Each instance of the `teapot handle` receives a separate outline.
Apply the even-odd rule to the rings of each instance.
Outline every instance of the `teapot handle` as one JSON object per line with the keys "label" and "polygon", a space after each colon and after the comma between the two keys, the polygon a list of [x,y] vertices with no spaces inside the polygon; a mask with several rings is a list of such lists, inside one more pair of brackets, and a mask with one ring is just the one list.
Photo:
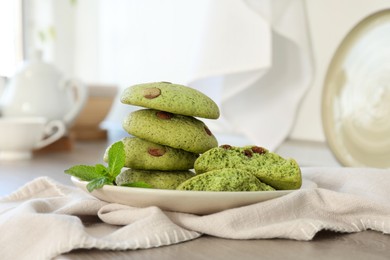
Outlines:
{"label": "teapot handle", "polygon": [[88,97],[88,93],[87,89],[85,85],[79,81],[74,79],[70,79],[72,80],[67,80],[65,83],[65,87],[70,88],[75,91],[75,103],[72,107],[70,111],[64,116],[63,120],[68,127],[70,126],[79,114],[84,106],[86,102]]}

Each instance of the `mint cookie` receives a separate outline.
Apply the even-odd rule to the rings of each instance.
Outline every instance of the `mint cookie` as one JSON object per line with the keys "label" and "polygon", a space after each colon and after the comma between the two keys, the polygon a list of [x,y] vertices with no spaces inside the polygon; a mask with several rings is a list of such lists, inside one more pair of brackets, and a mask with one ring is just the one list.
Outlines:
{"label": "mint cookie", "polygon": [[265,149],[257,146],[233,147],[228,145],[224,145],[219,147],[211,149],[200,156],[195,162],[194,167],[197,174],[219,169],[229,168],[242,169],[252,173],[261,181],[277,189],[284,190],[297,189],[301,187],[302,182],[301,171],[299,166],[295,160],[291,159],[285,159],[280,156]]}
{"label": "mint cookie", "polygon": [[271,191],[276,190],[268,185],[261,182],[252,174],[244,170],[240,169],[225,168],[223,169],[210,171],[196,176],[189,179],[184,182],[177,187],[178,190],[208,191]]}
{"label": "mint cookie", "polygon": [[139,106],[168,112],[176,114],[213,119],[217,119],[220,114],[219,109],[215,102],[207,96],[200,92],[192,88],[183,85],[168,83],[170,82],[157,82],[153,83],[148,83],[135,85],[125,89],[121,96],[121,103]]}
{"label": "mint cookie", "polygon": [[[192,169],[195,161],[198,155],[190,152],[161,145],[134,137],[127,137],[120,140],[123,142],[126,156],[125,163],[125,167],[137,169],[150,170],[161,170],[165,171],[172,170],[185,170]],[[108,161],[108,151],[110,147],[109,146],[104,156],[104,161]]]}
{"label": "mint cookie", "polygon": [[188,179],[194,176],[194,173],[190,171],[154,171],[140,170],[128,169],[119,174],[116,178],[116,184],[119,186],[131,183],[143,183],[147,184],[153,188],[160,189],[176,189],[177,186]]}
{"label": "mint cookie", "polygon": [[215,137],[203,122],[193,117],[169,113],[152,109],[143,109],[132,112],[123,122],[123,128],[130,134],[140,138],[146,140],[162,145],[164,145],[194,153],[202,153],[218,145],[217,141]]}

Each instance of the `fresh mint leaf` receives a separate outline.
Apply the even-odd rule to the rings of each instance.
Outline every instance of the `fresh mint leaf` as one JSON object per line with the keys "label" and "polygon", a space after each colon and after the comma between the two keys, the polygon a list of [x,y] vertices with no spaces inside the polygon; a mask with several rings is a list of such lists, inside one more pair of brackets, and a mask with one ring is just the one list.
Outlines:
{"label": "fresh mint leaf", "polygon": [[108,170],[107,167],[101,164],[96,164],[95,167],[95,172],[102,176],[108,176],[109,172],[108,174]]}
{"label": "fresh mint leaf", "polygon": [[101,164],[96,164],[95,166],[81,165],[77,165],[65,170],[65,173],[76,177],[84,181],[88,181],[87,188],[89,192],[93,191],[94,189],[98,189],[102,187],[106,184],[113,184],[116,177],[121,171],[124,166],[125,162],[125,155],[124,144],[120,141],[115,143],[109,148],[108,153],[108,168]]}
{"label": "fresh mint leaf", "polygon": [[112,182],[109,178],[105,177],[100,177],[95,179],[94,179],[88,183],[86,187],[89,192],[91,192],[96,189],[102,188],[105,184],[112,184]]}
{"label": "fresh mint leaf", "polygon": [[102,177],[102,175],[97,172],[96,173],[95,166],[80,165],[76,165],[72,167],[66,170],[65,169],[65,173],[76,177],[84,181],[91,181],[96,178]]}
{"label": "fresh mint leaf", "polygon": [[147,183],[141,182],[134,182],[130,183],[127,183],[121,184],[121,186],[130,187],[148,188],[153,188],[153,186]]}
{"label": "fresh mint leaf", "polygon": [[124,146],[123,142],[119,141],[111,145],[110,149],[108,151],[108,171],[111,178],[115,179],[118,174],[120,173],[122,168],[124,167],[126,155],[125,154]]}

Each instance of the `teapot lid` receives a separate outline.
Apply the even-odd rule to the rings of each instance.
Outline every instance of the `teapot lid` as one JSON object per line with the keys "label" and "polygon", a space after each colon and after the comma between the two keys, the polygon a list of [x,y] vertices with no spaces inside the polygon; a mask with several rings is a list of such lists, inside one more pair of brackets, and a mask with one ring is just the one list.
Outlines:
{"label": "teapot lid", "polygon": [[33,50],[31,53],[30,58],[24,61],[16,72],[14,76],[14,77],[23,76],[28,74],[30,78],[31,77],[39,76],[39,77],[51,75],[52,76],[62,77],[62,73],[58,70],[56,66],[43,60],[43,52],[40,50]]}

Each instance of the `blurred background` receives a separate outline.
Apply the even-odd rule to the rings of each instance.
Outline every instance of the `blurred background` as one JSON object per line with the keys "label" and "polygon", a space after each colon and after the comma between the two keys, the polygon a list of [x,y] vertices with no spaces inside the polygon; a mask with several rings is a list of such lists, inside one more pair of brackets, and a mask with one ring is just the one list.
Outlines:
{"label": "blurred background", "polygon": [[[1,85],[5,84],[7,78],[12,78],[22,62],[30,59],[36,50],[41,50],[44,60],[53,64],[68,77],[78,79],[92,90],[94,86],[104,87],[99,95],[116,95],[101,126],[108,130],[114,140],[124,134],[121,125],[122,118],[135,108],[121,104],[117,98],[123,89],[134,84],[158,81],[167,81],[187,85],[200,90],[214,99],[221,109],[221,119],[206,121],[210,128],[224,142],[225,138],[236,144],[255,143],[274,150],[287,140],[300,140],[317,143],[326,143],[321,114],[323,84],[328,66],[338,46],[350,30],[361,20],[371,14],[390,7],[389,0],[268,0],[171,0],[159,1],[113,0],[109,1],[97,0],[0,0],[0,67]],[[117,90],[110,93],[109,87]],[[93,109],[86,113],[94,114]]]}

